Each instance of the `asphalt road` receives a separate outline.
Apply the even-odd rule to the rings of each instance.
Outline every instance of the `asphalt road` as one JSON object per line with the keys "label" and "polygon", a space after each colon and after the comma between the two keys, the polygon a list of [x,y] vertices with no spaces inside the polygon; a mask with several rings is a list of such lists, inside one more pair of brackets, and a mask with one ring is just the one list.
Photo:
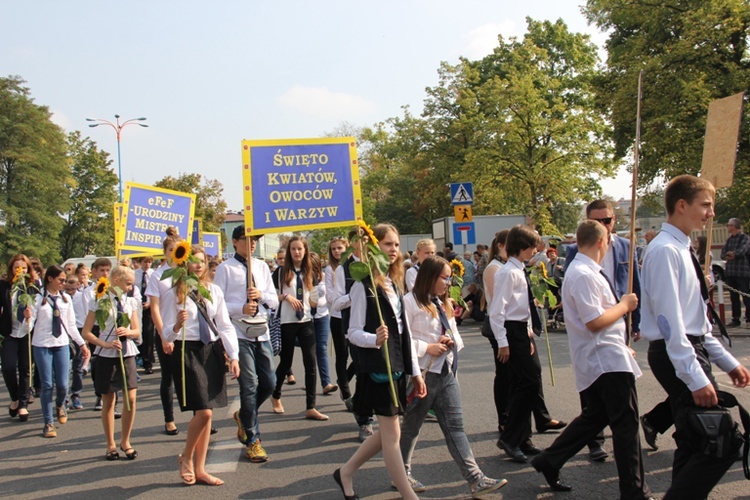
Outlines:
{"label": "asphalt road", "polygon": [[[342,497],[330,474],[350,457],[357,447],[357,428],[351,414],[346,412],[338,394],[318,397],[318,408],[331,417],[326,423],[305,421],[301,357],[298,352],[294,366],[299,382],[293,386],[284,385],[283,400],[287,414],[275,416],[266,402],[260,415],[263,443],[271,458],[266,464],[252,464],[244,458],[243,447],[237,442],[231,414],[238,407],[236,382],[229,382],[231,406],[215,411],[215,425],[220,432],[212,437],[208,470],[227,482],[223,487],[183,486],[178,475],[177,455],[182,451],[190,414],[177,414],[179,436],[165,436],[158,392],[158,373],[143,377],[139,387],[138,408],[132,442],[140,455],[133,461],[105,462],[105,449],[99,414],[91,410],[94,399],[88,379],[83,399],[86,409],[71,413],[66,425],[58,425],[58,438],[45,440],[41,435],[43,426],[38,401],[30,406],[31,418],[25,424],[9,418],[5,409],[10,405],[6,390],[1,390],[0,443],[0,497],[29,498],[146,498],[150,500],[166,498],[274,498],[337,499]],[[553,494],[530,465],[512,464],[496,446],[497,424],[492,395],[493,363],[488,341],[480,336],[478,325],[470,321],[460,328],[466,344],[460,358],[459,378],[461,382],[466,430],[481,469],[491,477],[508,479],[509,484],[490,498],[540,498],[595,499],[618,498],[616,467],[611,458],[602,464],[589,462],[585,451],[571,459],[561,473],[574,487],[573,492]],[[426,421],[413,461],[414,475],[429,487],[421,498],[470,498],[469,489],[449,455],[437,422]],[[556,382],[552,387],[546,346],[540,341],[546,399],[553,418],[571,421],[580,411],[570,363],[566,336],[562,331],[549,334]],[[644,454],[647,481],[656,497],[662,496],[669,486],[674,443],[669,435],[659,437],[660,450]],[[355,487],[362,498],[390,499],[399,497],[392,489],[380,456],[365,465],[355,478]],[[647,366],[645,342],[634,344],[644,374],[637,384],[643,413],[665,397]],[[711,499],[750,498],[750,483],[744,479],[739,461],[715,488]],[[733,354],[750,367],[750,337],[735,337]],[[750,409],[750,390],[731,389],[728,377],[721,372],[716,376],[724,388],[736,394],[744,405]],[[557,433],[535,434],[533,439],[538,448],[549,446]],[[611,438],[605,445],[611,453]]]}

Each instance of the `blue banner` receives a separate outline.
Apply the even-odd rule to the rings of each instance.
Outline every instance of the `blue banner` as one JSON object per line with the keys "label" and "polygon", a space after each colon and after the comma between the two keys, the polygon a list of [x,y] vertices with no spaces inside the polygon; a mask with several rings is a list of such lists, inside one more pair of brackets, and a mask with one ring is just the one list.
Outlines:
{"label": "blue banner", "polygon": [[361,219],[361,199],[355,143],[353,138],[313,139],[262,141],[243,141],[243,155],[245,190],[245,214],[246,234],[289,231],[350,225]]}
{"label": "blue banner", "polygon": [[151,251],[162,252],[162,243],[168,227],[173,226],[186,241],[191,241],[195,200],[196,195],[131,183],[127,183],[125,190],[125,207],[121,223],[121,228],[118,233],[120,240],[118,248],[124,250]]}

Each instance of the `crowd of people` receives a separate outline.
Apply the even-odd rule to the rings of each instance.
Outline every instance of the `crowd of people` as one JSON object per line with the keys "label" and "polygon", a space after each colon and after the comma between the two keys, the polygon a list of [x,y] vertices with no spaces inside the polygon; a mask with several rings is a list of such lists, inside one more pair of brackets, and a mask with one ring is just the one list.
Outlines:
{"label": "crowd of people", "polygon": [[[705,278],[690,248],[690,232],[702,229],[713,214],[714,187],[697,177],[681,176],[671,181],[664,194],[668,220],[642,256],[642,277],[635,261],[629,266],[629,242],[614,234],[614,209],[605,199],[590,203],[576,234],[577,244],[568,249],[561,295],[581,412],[570,424],[552,418],[546,406],[535,337],[543,328],[529,279],[528,264],[549,264],[549,275],[561,272],[556,252],[536,254],[544,246],[535,230],[523,225],[499,232],[490,246],[459,258],[450,245],[439,252],[431,239],[420,240],[411,258],[405,258],[396,226],[361,224],[329,242],[326,256],[313,253],[304,237],[292,236],[272,266],[253,256],[260,235],[247,236],[242,226],[231,233],[235,255],[219,263],[169,229],[163,243],[164,259],[154,270],[151,256],[112,265],[107,258],[96,259],[91,268],[50,266],[45,269],[21,253],[11,258],[0,286],[0,317],[3,375],[10,398],[9,416],[23,422],[29,419],[29,404],[40,397],[44,437],[54,438],[71,410],[83,410],[81,395],[89,372],[106,443],[105,460],[136,459],[139,455],[130,439],[136,416],[139,363],[145,374],[152,374],[158,357],[165,434],[177,436],[173,403],[175,394],[181,411],[193,412],[178,465],[182,483],[218,486],[224,482],[206,471],[206,459],[213,427],[213,410],[227,406],[228,378],[238,380],[240,409],[233,416],[248,461],[260,464],[270,459],[261,437],[258,409],[270,398],[273,413],[285,413],[282,388],[293,381],[292,365],[296,347],[301,349],[306,397],[305,418],[316,423],[329,419],[315,407],[319,375],[323,394],[339,393],[344,408],[353,414],[361,445],[332,475],[346,500],[359,498],[353,486],[358,469],[380,452],[393,486],[403,498],[414,498],[427,487],[412,474],[412,459],[423,422],[430,414],[438,421],[448,449],[473,497],[480,498],[503,487],[508,480],[487,477],[478,465],[465,432],[458,372],[464,343],[457,326],[468,317],[480,322],[494,360],[493,394],[498,420],[498,446],[513,462],[531,463],[555,492],[574,488],[559,476],[565,462],[588,445],[591,459],[605,460],[602,429],[610,425],[621,499],[650,499],[638,434],[641,423],[649,445],[655,447],[654,410],[640,417],[635,381],[642,374],[629,343],[642,337],[649,341],[648,365],[669,397],[659,406],[660,418],[677,429],[672,483],[664,498],[705,498],[737,457],[737,448],[713,455],[697,448],[687,415],[693,407],[714,407],[718,401],[711,360],[728,373],[737,388],[750,384],[750,374],[713,336],[707,315]],[[532,441],[532,418],[537,431],[564,429],[550,447],[541,451]],[[465,302],[461,307],[448,293],[455,269],[464,269]],[[196,280],[173,279],[179,265]],[[333,372],[329,372],[328,338],[334,346]],[[635,289],[628,293],[629,269],[635,273]],[[115,419],[121,418],[119,442],[115,439]]]}

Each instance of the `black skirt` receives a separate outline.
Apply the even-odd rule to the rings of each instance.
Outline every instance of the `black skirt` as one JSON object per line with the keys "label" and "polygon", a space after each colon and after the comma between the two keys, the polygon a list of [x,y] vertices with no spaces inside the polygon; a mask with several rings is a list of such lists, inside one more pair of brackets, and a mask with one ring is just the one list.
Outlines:
{"label": "black skirt", "polygon": [[171,367],[174,381],[175,391],[182,411],[193,411],[207,409],[219,408],[227,406],[225,364],[223,350],[219,342],[204,344],[200,341],[186,341],[185,361],[186,393],[186,401],[183,401],[182,388],[182,374],[181,370],[183,341],[175,341],[175,347],[171,357]]}
{"label": "black skirt", "polygon": [[368,415],[393,416],[404,414],[406,403],[406,383],[407,375],[403,374],[399,380],[394,380],[395,390],[400,403],[398,409],[393,403],[389,382],[382,383],[376,382],[366,373],[357,373],[356,386],[354,397],[354,414],[364,416]]}
{"label": "black skirt", "polygon": [[[117,392],[123,390],[122,373],[119,356],[115,358],[96,356],[93,362],[93,368],[92,377],[94,381],[95,391],[100,394],[105,394]],[[138,385],[137,378],[137,370],[135,356],[124,357],[124,363],[128,390],[137,389]]]}

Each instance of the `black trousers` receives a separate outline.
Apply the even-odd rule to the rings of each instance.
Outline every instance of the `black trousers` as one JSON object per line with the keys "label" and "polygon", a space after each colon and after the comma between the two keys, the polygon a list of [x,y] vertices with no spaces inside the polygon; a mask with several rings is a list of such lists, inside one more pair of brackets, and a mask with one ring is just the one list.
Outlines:
{"label": "black trousers", "polygon": [[505,321],[505,325],[510,352],[509,364],[511,393],[509,404],[507,424],[500,437],[511,447],[518,447],[523,443],[528,443],[531,436],[531,417],[539,391],[541,375],[541,368],[538,356],[535,358],[531,353],[531,346],[534,341],[529,338],[526,322]]}
{"label": "black trousers", "polygon": [[[692,401],[692,393],[682,380],[677,377],[674,367],[668,355],[664,341],[655,341],[649,343],[648,358],[649,365],[657,380],[668,394],[676,431],[673,435],[677,446],[673,460],[672,483],[663,500],[677,499],[682,500],[707,498],[710,492],[733,464],[736,457],[716,458],[694,451],[688,439],[689,434],[686,417],[688,401]],[[717,386],[712,374],[710,361],[705,347],[701,343],[693,344],[698,362],[716,390]]]}
{"label": "black trousers", "polygon": [[[148,370],[153,368],[154,358],[154,340],[155,330],[150,310],[144,310],[142,317],[141,329],[142,335],[142,342],[138,349],[143,362],[144,369]],[[159,342],[161,341],[159,337]]]}
{"label": "black trousers", "polygon": [[306,408],[311,409],[315,408],[316,400],[317,368],[316,355],[316,342],[313,321],[309,321],[301,323],[285,323],[281,324],[282,342],[279,365],[276,370],[276,386],[272,396],[278,400],[281,396],[281,389],[287,372],[292,366],[295,348],[295,341],[298,341],[302,352],[305,374]]}
{"label": "black trousers", "polygon": [[674,421],[673,420],[669,400],[668,398],[653,407],[649,412],[643,415],[643,416],[648,422],[659,434],[664,434],[673,425]]}
{"label": "black trousers", "polygon": [[639,429],[637,395],[634,374],[627,372],[604,373],[590,386],[581,392],[582,398],[586,403],[581,415],[575,418],[552,444],[541,454],[534,461],[558,470],[563,466],[565,462],[577,453],[608,425],[612,428],[614,453],[619,477],[620,499],[642,499],[650,497],[650,491],[645,482],[640,441],[638,434]]}
{"label": "black trousers", "polygon": [[349,378],[347,373],[348,349],[346,335],[342,328],[342,319],[331,316],[330,323],[331,336],[333,343],[335,354],[335,358],[336,382],[339,387],[340,393],[342,399],[348,399],[351,395],[351,391],[349,385]]}
{"label": "black trousers", "polygon": [[155,342],[156,352],[159,360],[160,368],[160,396],[165,422],[174,422],[174,383],[171,369],[172,355],[166,354],[163,349],[161,336],[156,333]]}
{"label": "black trousers", "polygon": [[12,401],[19,401],[19,408],[27,408],[28,404],[29,388],[29,346],[28,337],[19,338],[15,338],[8,335],[0,345],[0,353],[2,361],[2,372],[5,383]]}
{"label": "black trousers", "polygon": [[[736,292],[730,291],[730,296],[732,312],[732,319],[738,321],[741,319],[741,310],[742,302],[744,302],[745,308],[745,318],[746,322],[750,322],[750,297],[746,296],[740,298],[740,294]],[[744,293],[750,293],[750,278],[731,276],[726,276],[726,281],[728,285]]]}

